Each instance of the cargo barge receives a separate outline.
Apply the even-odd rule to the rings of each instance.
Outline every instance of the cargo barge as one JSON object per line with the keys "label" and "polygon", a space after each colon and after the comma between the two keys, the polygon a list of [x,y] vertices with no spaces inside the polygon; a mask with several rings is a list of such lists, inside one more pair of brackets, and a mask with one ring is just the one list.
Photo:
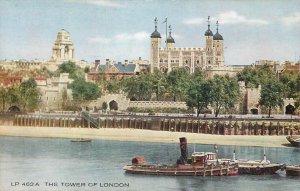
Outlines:
{"label": "cargo barge", "polygon": [[189,159],[188,157],[187,142],[185,136],[180,139],[180,145],[181,155],[176,164],[162,165],[149,165],[145,164],[144,165],[145,161],[144,157],[136,157],[132,159],[132,165],[127,165],[123,167],[126,173],[141,174],[157,175],[176,176],[223,176],[238,175],[238,164],[232,160],[224,161],[220,162],[217,158],[217,154],[212,152],[194,152]]}

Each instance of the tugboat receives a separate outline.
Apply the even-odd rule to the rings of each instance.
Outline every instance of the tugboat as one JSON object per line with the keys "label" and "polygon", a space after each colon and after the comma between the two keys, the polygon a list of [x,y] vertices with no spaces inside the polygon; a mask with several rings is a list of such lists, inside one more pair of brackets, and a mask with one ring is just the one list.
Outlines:
{"label": "tugboat", "polygon": [[286,139],[290,142],[292,146],[296,147],[300,147],[300,137],[287,136]]}
{"label": "tugboat", "polygon": [[188,158],[187,140],[184,136],[178,140],[180,140],[180,145],[181,155],[176,164],[162,165],[150,165],[144,164],[145,160],[143,156],[136,157],[132,159],[132,165],[127,165],[123,167],[126,173],[141,174],[157,175],[178,176],[216,176],[233,175],[237,175],[238,171],[238,164],[231,160],[220,162],[217,158],[217,154],[212,152],[194,152],[191,156],[191,158]]}

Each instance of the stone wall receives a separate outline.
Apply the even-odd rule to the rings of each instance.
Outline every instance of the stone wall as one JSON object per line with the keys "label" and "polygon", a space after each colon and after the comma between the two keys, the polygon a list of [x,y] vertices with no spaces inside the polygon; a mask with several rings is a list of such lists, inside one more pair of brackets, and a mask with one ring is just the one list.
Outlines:
{"label": "stone wall", "polygon": [[130,101],[129,103],[129,107],[144,108],[172,108],[187,109],[187,107],[186,102],[181,102],[163,101]]}

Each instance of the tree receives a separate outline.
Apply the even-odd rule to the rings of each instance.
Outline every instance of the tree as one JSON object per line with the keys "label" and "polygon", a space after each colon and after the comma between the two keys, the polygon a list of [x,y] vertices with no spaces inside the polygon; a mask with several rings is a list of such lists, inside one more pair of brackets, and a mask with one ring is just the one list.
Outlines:
{"label": "tree", "polygon": [[2,87],[0,87],[0,100],[2,107],[2,111],[6,110],[5,109],[5,108],[7,101],[8,92],[6,88]]}
{"label": "tree", "polygon": [[220,112],[221,108],[229,109],[230,108],[234,107],[234,105],[238,100],[240,95],[238,81],[234,78],[230,78],[228,75],[224,76],[214,75],[213,79],[209,80],[210,86],[210,93],[209,91],[210,101],[211,105],[214,107],[215,111],[215,117],[217,117]]}
{"label": "tree", "polygon": [[102,110],[106,111],[108,107],[108,106],[107,102],[103,102],[102,105]]}
{"label": "tree", "polygon": [[72,82],[71,86],[73,98],[79,100],[92,100],[98,98],[101,94],[101,93],[97,85],[93,83],[89,82],[87,82],[83,79],[76,79]]}
{"label": "tree", "polygon": [[268,108],[268,117],[270,117],[272,108],[279,106],[281,106],[283,102],[282,98],[283,90],[283,86],[280,82],[271,80],[263,84],[261,91],[261,96],[259,102],[259,104],[264,106]]}
{"label": "tree", "polygon": [[276,76],[274,72],[270,66],[268,65],[263,65],[261,66],[256,66],[256,68],[255,68],[248,66],[244,68],[241,72],[237,74],[238,81],[244,81],[246,86],[246,87],[253,88],[257,88],[258,86],[263,84],[269,80],[275,80],[276,78]]}
{"label": "tree", "polygon": [[113,77],[110,81],[105,84],[106,86],[106,88],[105,89],[109,91],[111,93],[119,93],[120,91],[120,86],[121,88],[120,83],[122,82],[114,78]]}
{"label": "tree", "polygon": [[187,92],[186,101],[187,105],[190,107],[195,107],[197,110],[197,117],[198,117],[201,111],[205,108],[207,108],[210,102],[210,96],[209,92],[211,91],[210,89],[210,85],[207,81],[201,80],[202,81],[198,80],[193,83],[192,83]]}
{"label": "tree", "polygon": [[22,82],[19,87],[19,100],[18,100],[20,104],[25,111],[33,111],[38,106],[39,102],[40,93],[37,87],[37,83],[36,82],[33,78],[29,78],[28,80]]}
{"label": "tree", "polygon": [[145,74],[141,74],[143,75],[136,77],[135,76],[130,78],[125,79],[124,84],[124,90],[130,98],[136,98],[137,100],[141,100],[145,101],[146,100],[150,100],[152,92],[150,76]]}
{"label": "tree", "polygon": [[164,93],[165,93],[166,89],[166,79],[165,74],[164,74],[159,70],[155,68],[154,72],[152,74],[148,74],[150,75],[151,87],[153,93],[154,91],[156,98],[156,99],[158,102]]}
{"label": "tree", "polygon": [[89,73],[90,72],[90,68],[89,67],[85,67],[84,69],[84,73]]}
{"label": "tree", "polygon": [[185,97],[188,87],[190,80],[190,76],[188,72],[183,68],[179,68],[179,69],[172,70],[167,76],[166,79],[169,91],[173,96],[173,101],[177,101],[178,97],[182,99],[183,98]]}
{"label": "tree", "polygon": [[253,68],[249,66],[246,66],[241,72],[237,74],[238,81],[244,81],[247,88],[248,87],[253,88],[258,87],[259,83],[258,75],[256,70]]}
{"label": "tree", "polygon": [[67,62],[65,62],[60,65],[59,66],[57,71],[59,72],[57,73],[69,73],[70,78],[75,79],[82,78],[84,75],[84,70],[78,66],[75,66],[77,65],[73,62],[69,61]]}

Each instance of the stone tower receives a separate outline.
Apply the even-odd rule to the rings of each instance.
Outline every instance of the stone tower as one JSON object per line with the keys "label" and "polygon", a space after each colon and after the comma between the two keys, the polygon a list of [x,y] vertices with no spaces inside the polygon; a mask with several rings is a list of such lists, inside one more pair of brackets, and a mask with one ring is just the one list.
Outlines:
{"label": "stone tower", "polygon": [[154,69],[155,68],[159,68],[159,49],[161,45],[161,36],[159,32],[157,30],[157,19],[156,17],[154,21],[155,25],[155,30],[151,35],[151,42],[150,53],[150,57],[151,73],[153,73]]}
{"label": "stone tower", "polygon": [[63,29],[59,32],[58,32],[56,40],[54,45],[52,49],[52,54],[51,61],[58,62],[62,62],[72,60],[74,60],[74,50],[73,43],[71,40],[69,32]]}
{"label": "stone tower", "polygon": [[208,16],[208,28],[206,32],[205,31],[206,42],[205,46],[206,58],[206,66],[209,67],[213,66],[214,61],[214,57],[213,42],[213,34],[211,30],[210,29],[210,16]]}
{"label": "stone tower", "polygon": [[219,34],[218,29],[218,24],[219,26],[218,20],[216,24],[217,26],[217,31],[215,35],[213,37],[214,56],[214,67],[220,67],[224,66],[224,54],[223,41],[223,37]]}

